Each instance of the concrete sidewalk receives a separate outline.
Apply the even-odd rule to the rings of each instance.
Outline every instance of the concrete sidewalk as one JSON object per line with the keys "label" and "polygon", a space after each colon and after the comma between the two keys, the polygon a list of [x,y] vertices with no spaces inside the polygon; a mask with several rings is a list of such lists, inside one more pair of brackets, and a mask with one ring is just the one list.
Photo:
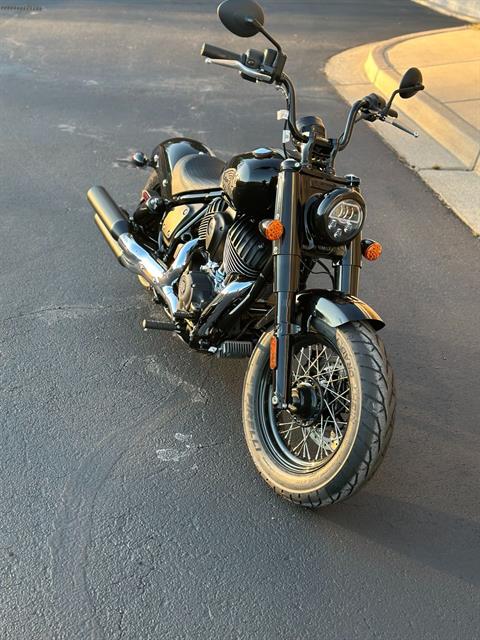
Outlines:
{"label": "concrete sidewalk", "polygon": [[328,78],[349,102],[373,90],[387,97],[397,87],[404,71],[414,65],[422,70],[426,90],[409,100],[396,99],[394,107],[401,112],[399,120],[424,134],[418,141],[385,124],[377,123],[373,126],[442,198],[476,235],[480,235],[480,31],[476,24],[466,27],[414,34],[349,50],[331,58],[326,67]]}
{"label": "concrete sidewalk", "polygon": [[480,3],[476,0],[413,0],[417,3],[426,6],[432,10],[470,22],[476,22],[480,20]]}

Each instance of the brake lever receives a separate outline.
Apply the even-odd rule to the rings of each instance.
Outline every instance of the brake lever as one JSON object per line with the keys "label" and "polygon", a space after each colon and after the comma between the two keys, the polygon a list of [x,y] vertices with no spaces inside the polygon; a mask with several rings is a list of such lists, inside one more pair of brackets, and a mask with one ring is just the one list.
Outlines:
{"label": "brake lever", "polygon": [[[395,121],[387,119],[386,114],[382,112],[376,113],[366,109],[362,111],[359,117],[357,116],[356,122],[360,120],[366,120],[370,122],[374,122],[378,119],[383,122],[390,124],[395,127],[416,138],[420,137],[419,136],[419,132],[411,130],[403,125]],[[398,112],[392,112],[397,114],[390,117],[398,117]]]}
{"label": "brake lever", "polygon": [[229,68],[237,69],[242,73],[253,78],[258,80],[267,82],[271,82],[272,80],[271,76],[252,69],[247,66],[236,60],[227,60],[213,59],[208,57],[204,60],[206,64],[215,64]]}
{"label": "brake lever", "polygon": [[415,131],[412,130],[397,122],[385,119],[385,123],[386,122],[410,135],[411,135],[416,138],[420,137],[419,136],[419,132]]}

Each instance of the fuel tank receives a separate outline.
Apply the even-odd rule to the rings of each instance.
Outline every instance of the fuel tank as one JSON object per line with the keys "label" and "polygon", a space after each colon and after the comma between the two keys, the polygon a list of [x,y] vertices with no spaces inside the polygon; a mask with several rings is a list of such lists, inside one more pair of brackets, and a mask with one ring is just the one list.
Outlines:
{"label": "fuel tank", "polygon": [[222,175],[221,184],[224,192],[237,212],[255,217],[260,219],[273,214],[275,202],[278,175],[283,156],[278,152],[263,148],[234,156],[227,164]]}

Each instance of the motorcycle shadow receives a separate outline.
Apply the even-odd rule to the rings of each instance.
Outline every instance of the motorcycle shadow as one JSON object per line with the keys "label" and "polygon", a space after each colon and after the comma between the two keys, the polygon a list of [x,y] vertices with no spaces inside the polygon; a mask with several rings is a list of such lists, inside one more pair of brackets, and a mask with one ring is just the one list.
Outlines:
{"label": "motorcycle shadow", "polygon": [[478,516],[478,477],[478,443],[477,412],[472,410],[477,400],[465,363],[476,357],[474,351],[465,347],[461,336],[454,342],[434,340],[431,336],[411,335],[395,332],[389,340],[397,384],[398,400],[396,426],[389,450],[379,471],[366,488],[344,504],[320,511],[325,519],[425,566],[445,573],[476,586],[480,585],[480,555],[476,552],[480,535],[480,524]]}
{"label": "motorcycle shadow", "polygon": [[321,512],[322,518],[339,527],[362,537],[419,564],[444,573],[475,586],[480,586],[480,558],[477,552],[480,535],[480,524],[471,519],[444,510],[433,509],[420,502],[418,504],[394,497],[371,493],[367,490],[351,503],[346,503]]}

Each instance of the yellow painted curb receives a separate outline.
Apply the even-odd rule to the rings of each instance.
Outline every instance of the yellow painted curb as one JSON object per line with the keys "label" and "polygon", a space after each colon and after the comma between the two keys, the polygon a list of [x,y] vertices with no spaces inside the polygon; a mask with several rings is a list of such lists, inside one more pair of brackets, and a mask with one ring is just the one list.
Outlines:
{"label": "yellow painted curb", "polygon": [[[401,110],[462,162],[468,170],[475,170],[480,168],[479,156],[480,152],[480,137],[478,131],[428,93],[428,86],[425,91],[417,94],[414,100],[406,100],[401,102]],[[390,64],[388,56],[389,50],[402,42],[429,35],[458,30],[462,30],[469,27],[459,28],[422,32],[395,38],[373,44],[364,65],[365,72],[370,82],[387,98],[399,84],[401,76]]]}

